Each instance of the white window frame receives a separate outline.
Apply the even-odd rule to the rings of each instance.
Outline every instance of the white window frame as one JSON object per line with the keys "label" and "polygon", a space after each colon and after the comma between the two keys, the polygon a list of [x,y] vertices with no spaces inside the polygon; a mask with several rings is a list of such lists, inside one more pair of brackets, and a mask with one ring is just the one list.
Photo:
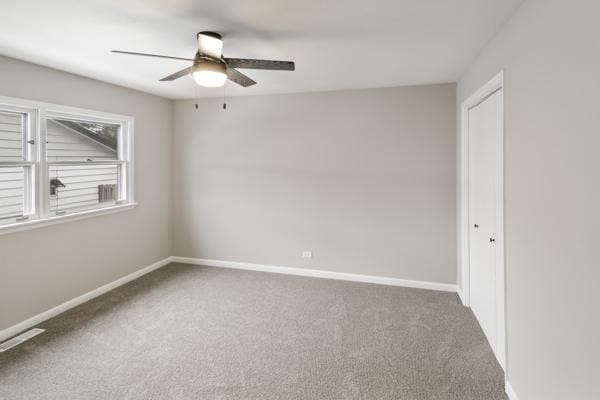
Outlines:
{"label": "white window frame", "polygon": [[[27,166],[31,172],[28,179],[34,179],[31,183],[25,181],[25,212],[23,217],[16,218],[11,222],[0,225],[0,235],[18,231],[132,209],[136,206],[134,188],[134,117],[54,104],[0,96],[0,110],[28,114],[26,138],[35,140],[34,145],[27,146],[29,156],[27,161],[0,163],[3,166]],[[119,165],[119,171],[120,177],[118,190],[119,196],[117,201],[107,206],[102,206],[91,208],[75,208],[66,212],[50,212],[50,197],[49,166],[54,165],[82,165],[86,162],[62,162],[48,161],[46,155],[47,118],[59,118],[93,122],[115,124],[120,126],[118,142],[118,159],[109,161],[94,161],[93,164],[102,164]]]}
{"label": "white window frame", "polygon": [[[36,190],[35,189],[37,185],[35,179],[39,176],[38,155],[38,149],[39,138],[37,134],[39,127],[39,120],[37,116],[37,110],[33,108],[7,105],[0,104],[0,111],[10,112],[20,114],[24,114],[26,118],[24,123],[25,127],[22,139],[24,160],[20,161],[16,161],[0,162],[1,167],[25,167],[27,172],[24,175],[24,195],[23,214],[14,218],[16,222],[26,221],[39,218],[39,208],[37,202]],[[31,140],[35,141],[33,145],[27,143]]]}

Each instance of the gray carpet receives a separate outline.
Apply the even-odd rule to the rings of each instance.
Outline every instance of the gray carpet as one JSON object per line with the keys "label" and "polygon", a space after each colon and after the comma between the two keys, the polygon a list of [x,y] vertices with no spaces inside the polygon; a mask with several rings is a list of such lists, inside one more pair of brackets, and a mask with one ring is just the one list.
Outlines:
{"label": "gray carpet", "polygon": [[63,400],[92,399],[368,399],[421,400],[438,399],[483,400],[504,399],[503,375],[471,311],[461,306],[455,294],[413,289],[263,273],[172,264],[39,325],[48,331],[0,355],[0,399],[59,399]]}

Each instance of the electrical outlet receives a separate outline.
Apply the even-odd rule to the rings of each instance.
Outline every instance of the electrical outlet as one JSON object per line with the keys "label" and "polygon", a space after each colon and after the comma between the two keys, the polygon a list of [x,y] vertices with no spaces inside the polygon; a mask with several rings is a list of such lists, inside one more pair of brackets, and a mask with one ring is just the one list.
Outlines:
{"label": "electrical outlet", "polygon": [[302,258],[312,258],[313,254],[312,256],[312,251],[303,251],[302,254]]}

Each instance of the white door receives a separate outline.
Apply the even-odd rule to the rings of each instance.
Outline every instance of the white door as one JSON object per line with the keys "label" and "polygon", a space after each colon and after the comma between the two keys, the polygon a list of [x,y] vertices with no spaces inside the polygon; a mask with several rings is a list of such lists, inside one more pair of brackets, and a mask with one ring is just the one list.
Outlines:
{"label": "white door", "polygon": [[500,94],[499,90],[468,110],[468,161],[469,253],[469,269],[470,305],[498,359],[501,349],[499,345],[498,325],[499,297],[497,291],[500,277],[497,272],[496,259],[497,210],[498,188],[498,150],[501,126]]}

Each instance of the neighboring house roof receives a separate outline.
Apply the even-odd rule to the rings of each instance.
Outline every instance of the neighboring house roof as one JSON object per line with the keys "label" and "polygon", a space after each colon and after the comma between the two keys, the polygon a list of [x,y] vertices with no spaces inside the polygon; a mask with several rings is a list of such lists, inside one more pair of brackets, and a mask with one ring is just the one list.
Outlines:
{"label": "neighboring house roof", "polygon": [[116,152],[117,151],[118,135],[119,125],[99,124],[59,119],[54,119],[52,120],[83,135],[103,145]]}

